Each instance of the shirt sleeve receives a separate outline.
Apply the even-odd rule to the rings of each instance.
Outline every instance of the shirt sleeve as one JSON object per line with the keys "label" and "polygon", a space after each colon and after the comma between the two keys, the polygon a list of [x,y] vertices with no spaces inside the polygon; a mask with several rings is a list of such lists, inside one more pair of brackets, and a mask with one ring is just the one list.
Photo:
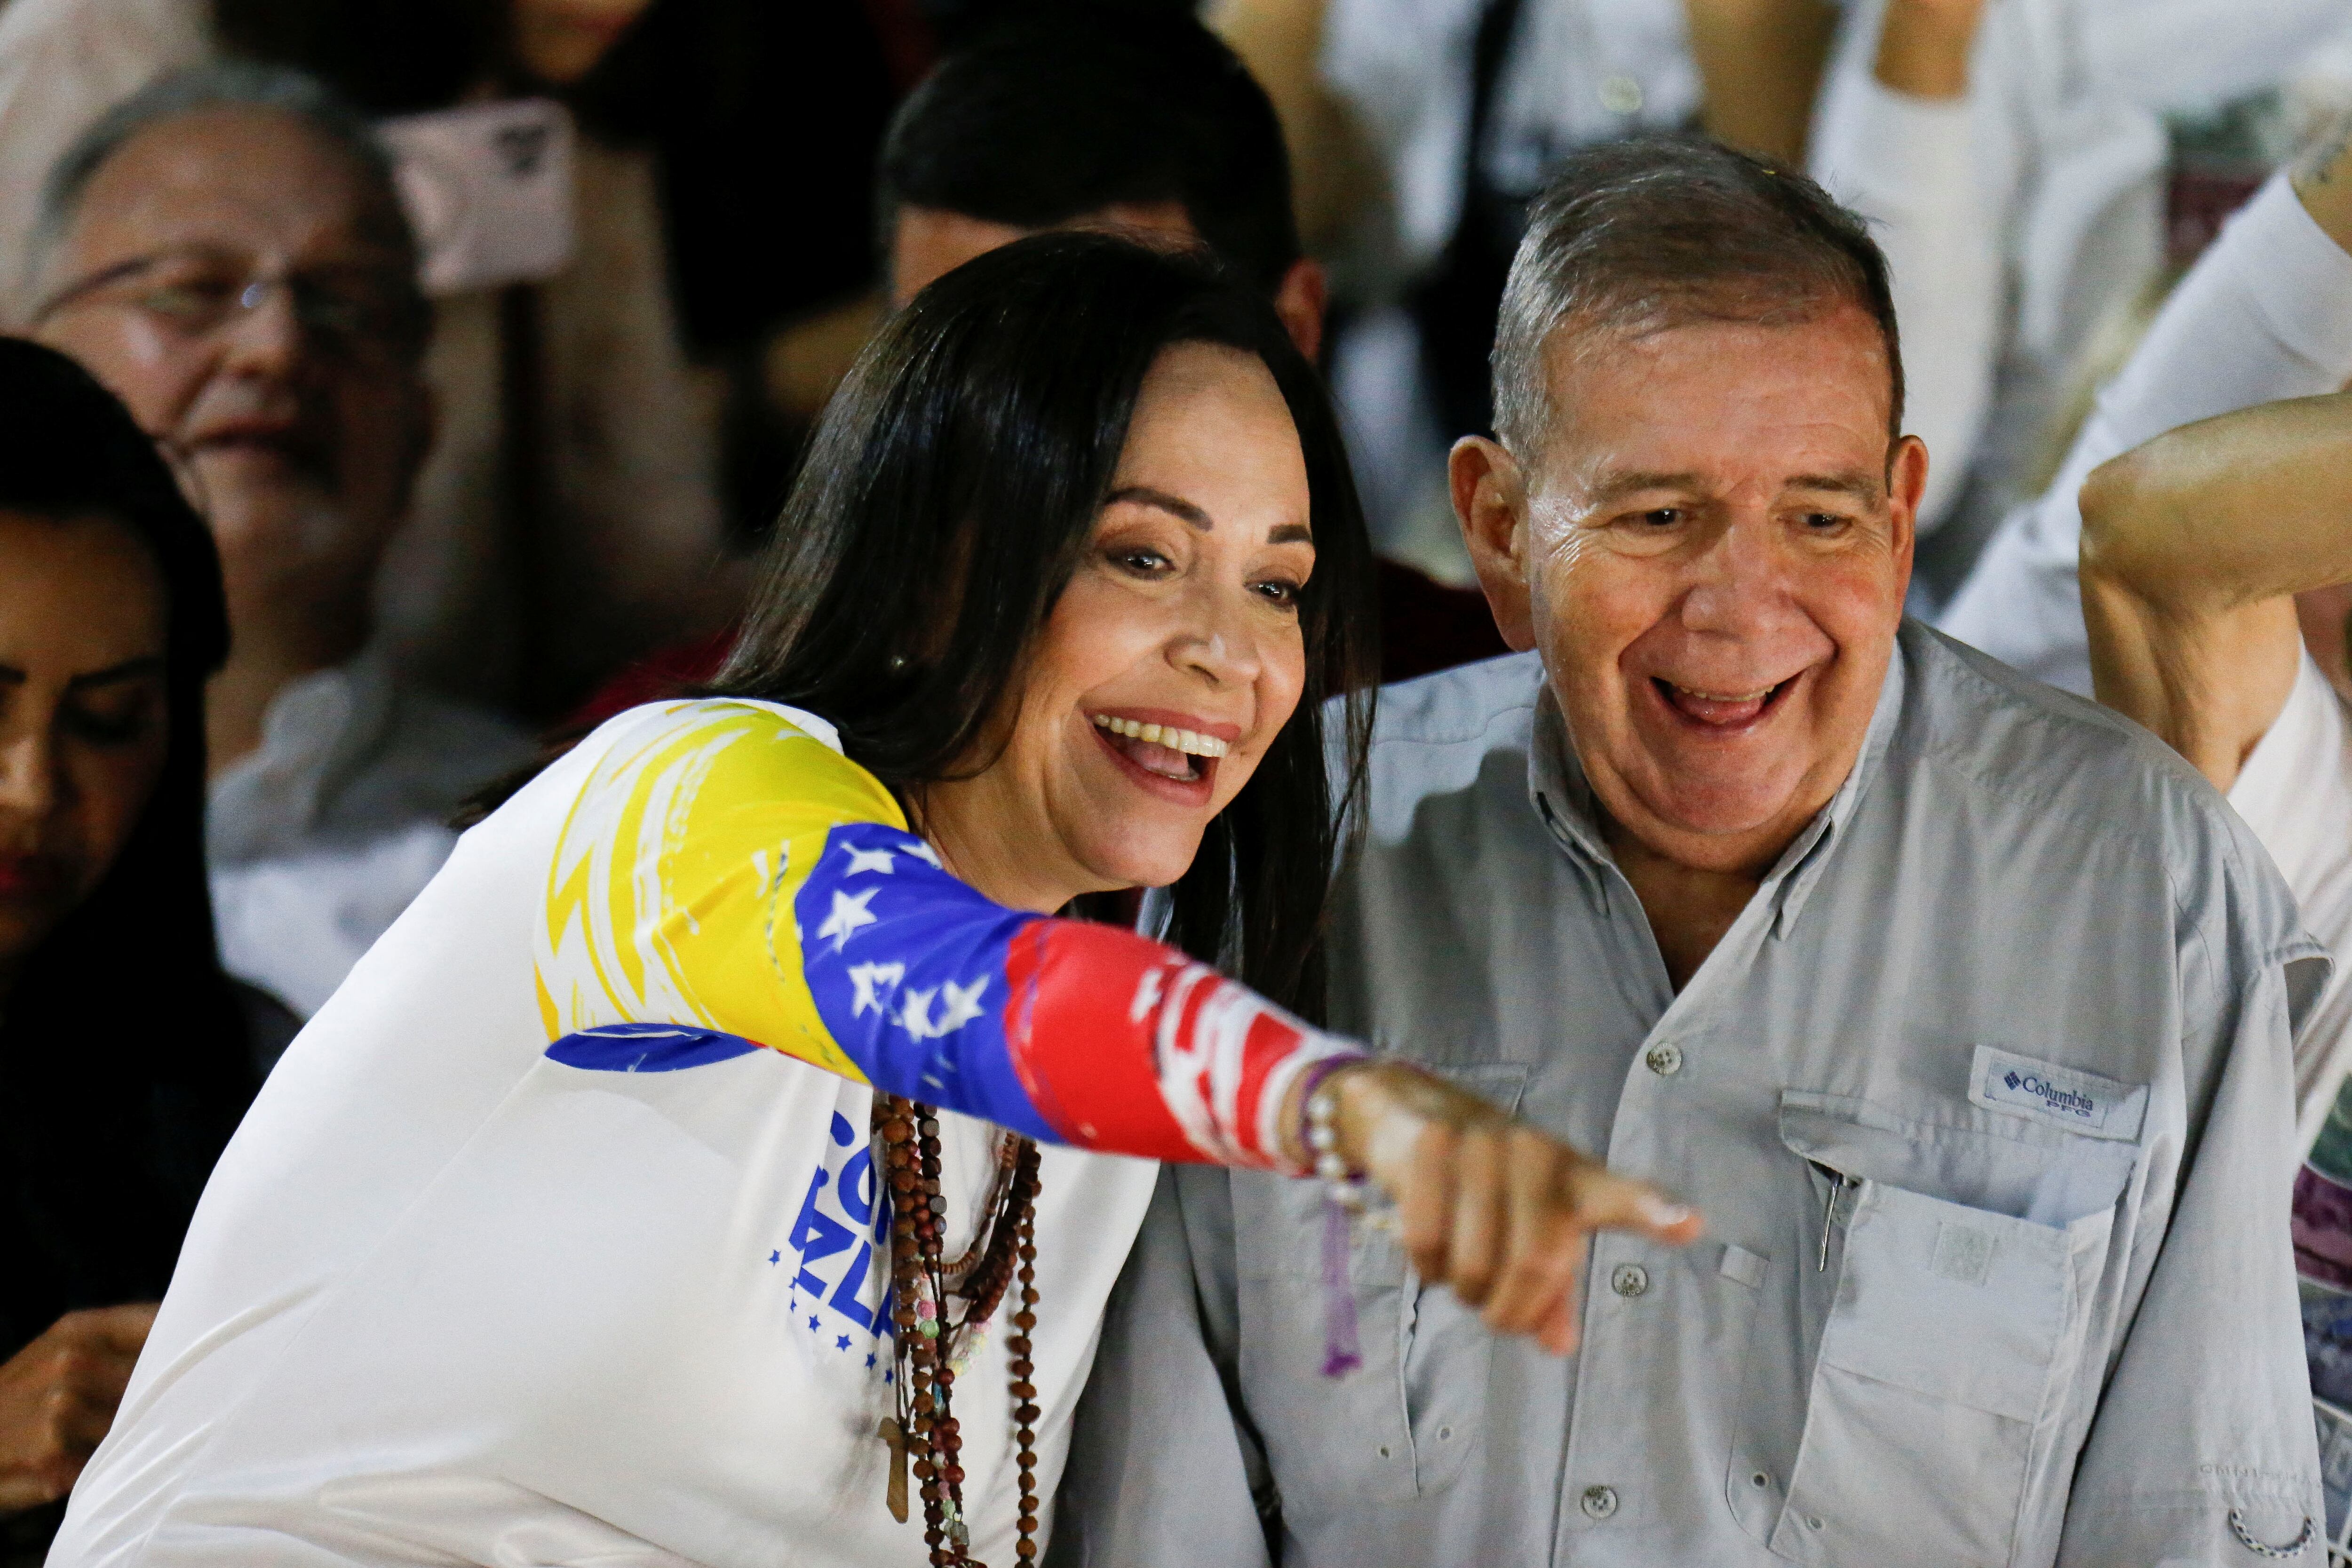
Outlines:
{"label": "shirt sleeve", "polygon": [[1280,1108],[1297,1077],[1316,1061],[1358,1052],[1179,952],[1117,928],[1006,910],[946,872],[879,783],[782,710],[756,703],[689,704],[652,721],[620,721],[568,817],[551,873],[538,966],[539,1002],[555,1059],[618,1070],[666,1070],[764,1047],[894,1094],[978,1117],[1048,1142],[1150,1158],[1268,1167],[1282,1163]]}
{"label": "shirt sleeve", "polygon": [[2091,684],[2076,568],[2080,539],[2079,489],[2093,468],[2126,450],[2182,425],[2270,401],[2336,391],[2352,375],[2352,258],[2310,217],[2282,171],[2231,224],[2174,292],[2126,368],[2105,390],[2049,490],[2006,519],[1937,624],[1940,629],[2042,680],[2087,697]]}
{"label": "shirt sleeve", "polygon": [[[2291,904],[2249,839],[2239,840],[2242,876],[2213,864],[2189,873],[2191,921],[2181,936],[2181,1075],[2158,1090],[2186,1100],[2187,1131],[2143,1156],[2179,1173],[2160,1246],[2133,1266],[2137,1295],[2074,1474],[2057,1563],[2063,1568],[2252,1563],[2264,1547],[2282,1558],[2301,1540],[2315,1563],[2324,1555],[2305,1532],[2324,1531],[2325,1517],[2288,1219],[2296,1152],[2287,1135],[2294,1117],[2290,1039],[2325,974],[2326,958],[2295,932]],[[2160,1205],[2159,1182],[2149,1180],[2140,1201]]]}

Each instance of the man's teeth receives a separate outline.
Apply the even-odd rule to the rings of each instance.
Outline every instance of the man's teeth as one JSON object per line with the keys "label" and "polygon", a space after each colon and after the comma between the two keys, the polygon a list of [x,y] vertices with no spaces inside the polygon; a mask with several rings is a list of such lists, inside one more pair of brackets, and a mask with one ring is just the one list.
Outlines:
{"label": "man's teeth", "polygon": [[1118,718],[1108,715],[1093,715],[1092,723],[1108,731],[1201,757],[1220,758],[1227,754],[1229,747],[1225,741],[1179,728]]}
{"label": "man's teeth", "polygon": [[1736,694],[1709,692],[1672,682],[1667,682],[1679,693],[1696,700],[1716,703],[1738,704],[1761,700],[1769,696],[1777,688],[1778,683],[1751,692]]}

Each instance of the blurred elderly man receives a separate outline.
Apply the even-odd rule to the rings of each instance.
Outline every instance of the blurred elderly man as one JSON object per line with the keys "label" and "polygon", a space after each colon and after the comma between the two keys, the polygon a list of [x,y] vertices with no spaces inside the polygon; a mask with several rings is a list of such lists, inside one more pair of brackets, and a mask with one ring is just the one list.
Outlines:
{"label": "blurred elderly man", "polygon": [[1465,440],[1452,460],[1457,512],[1512,657],[1391,690],[1377,733],[1361,847],[1334,915],[1335,1021],[1384,1041],[1444,1042],[1423,1058],[1696,1204],[1711,1238],[1679,1254],[1620,1237],[1596,1245],[1576,1353],[1556,1360],[1488,1335],[1527,1322],[1529,1295],[1507,1268],[1477,1310],[1420,1285],[1390,1237],[1360,1226],[1349,1263],[1367,1370],[1328,1380],[1316,1194],[1245,1177],[1165,1181],[1087,1391],[1056,1557],[1095,1563],[2053,1564],[2244,1563],[2312,1548],[2322,1507],[2285,1214],[2293,1167],[2289,1030],[2326,972],[2275,869],[2208,784],[2137,727],[2034,684],[1902,618],[1927,455],[1900,431],[1901,375],[1884,262],[1858,223],[1805,180],[1706,144],[1650,140],[1575,154],[1539,199],[1512,272],[1495,361],[1500,441]]}
{"label": "blurred elderly man", "polygon": [[304,77],[255,67],[221,65],[164,79],[119,106],[62,158],[47,186],[37,335],[76,357],[121,397],[173,462],[219,543],[230,605],[234,650],[208,694],[209,853],[225,964],[307,1016],[436,870],[455,839],[446,821],[473,786],[527,758],[525,742],[496,720],[407,688],[368,649],[372,584],[432,439],[432,408],[418,370],[430,317],[415,281],[415,250],[383,157],[364,124]]}

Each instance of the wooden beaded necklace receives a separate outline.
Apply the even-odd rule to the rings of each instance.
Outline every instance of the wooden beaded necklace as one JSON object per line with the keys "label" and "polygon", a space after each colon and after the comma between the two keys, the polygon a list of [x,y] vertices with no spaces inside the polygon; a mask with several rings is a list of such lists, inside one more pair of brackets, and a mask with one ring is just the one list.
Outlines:
{"label": "wooden beaded necklace", "polygon": [[[996,1176],[971,1247],[960,1259],[945,1261],[938,1120],[931,1109],[896,1096],[877,1095],[874,1114],[890,1193],[897,1399],[895,1415],[883,1420],[881,1436],[893,1456],[887,1499],[895,1519],[906,1521],[908,1460],[919,1487],[931,1564],[986,1568],[969,1555],[971,1533],[962,1497],[961,1435],[951,1407],[956,1351],[989,1319],[1016,1279],[1021,1291],[1006,1343],[1019,1471],[1018,1557],[1026,1568],[1039,1556],[1034,1426],[1037,1416],[1031,1337],[1035,1321],[1034,1205],[1039,1188],[1037,1146],[1029,1139],[1009,1135],[1000,1148]],[[951,1294],[966,1302],[961,1317],[950,1323],[947,1307]]]}

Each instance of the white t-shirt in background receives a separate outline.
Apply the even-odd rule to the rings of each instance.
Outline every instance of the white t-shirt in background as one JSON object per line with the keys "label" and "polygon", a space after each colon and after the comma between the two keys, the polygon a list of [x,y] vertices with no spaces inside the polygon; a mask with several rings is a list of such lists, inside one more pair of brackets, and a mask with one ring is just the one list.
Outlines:
{"label": "white t-shirt in background", "polygon": [[2347,725],[2344,703],[2306,651],[2289,698],[2273,724],[2247,758],[2227,797],[2275,859],[2298,900],[2305,927],[2328,948],[2336,962],[2335,974],[2295,1043],[2297,1131],[2301,1146],[2309,1148],[2352,1064],[2352,725]]}

